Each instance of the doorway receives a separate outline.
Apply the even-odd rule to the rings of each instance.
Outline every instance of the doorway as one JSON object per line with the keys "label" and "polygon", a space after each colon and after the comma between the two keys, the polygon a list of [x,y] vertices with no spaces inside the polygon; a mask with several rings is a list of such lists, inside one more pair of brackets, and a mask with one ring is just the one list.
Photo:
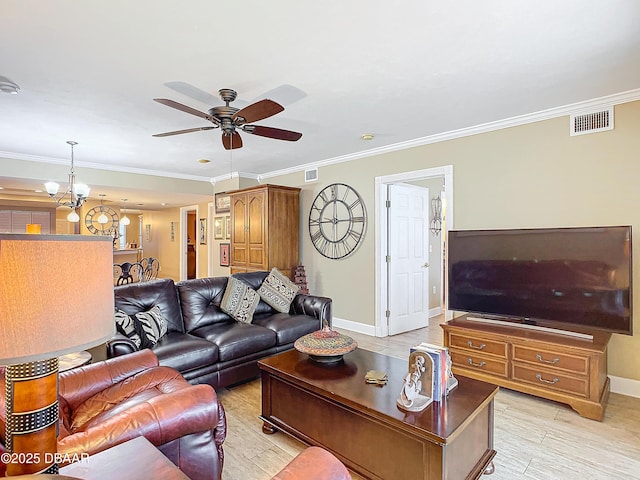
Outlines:
{"label": "doorway", "polygon": [[388,285],[386,318],[389,329],[389,336],[429,326],[429,207],[430,201],[428,188],[404,183],[387,184],[387,199],[386,203],[388,224],[387,232],[388,246],[386,257]]}
{"label": "doorway", "polygon": [[[376,187],[375,192],[375,236],[376,240],[375,251],[375,289],[376,293],[375,324],[375,336],[384,337],[390,335],[389,320],[393,316],[389,313],[390,296],[394,290],[398,291],[398,286],[393,284],[394,280],[389,274],[387,258],[388,252],[398,248],[390,243],[397,235],[390,231],[386,205],[388,186],[403,183],[411,183],[422,180],[441,177],[444,181],[444,202],[446,206],[447,218],[443,225],[445,230],[440,233],[440,239],[446,238],[446,232],[453,227],[453,166],[449,166],[438,167],[378,177],[375,178]],[[444,265],[444,256],[441,256],[442,260],[440,265],[433,265],[429,268],[440,270],[440,292],[446,291],[447,280]],[[446,309],[445,301],[442,305],[448,318],[452,315]],[[441,248],[440,244],[434,244],[432,248]],[[428,223],[430,218],[425,219]]]}
{"label": "doorway", "polygon": [[183,207],[180,210],[180,280],[198,278],[198,240],[197,231],[198,205]]}

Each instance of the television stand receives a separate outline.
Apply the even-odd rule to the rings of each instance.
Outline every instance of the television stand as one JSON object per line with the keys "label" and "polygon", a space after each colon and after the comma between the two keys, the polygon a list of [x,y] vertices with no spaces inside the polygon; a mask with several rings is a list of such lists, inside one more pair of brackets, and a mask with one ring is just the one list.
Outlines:
{"label": "television stand", "polygon": [[593,337],[592,342],[554,332],[541,331],[506,322],[479,322],[462,316],[441,324],[444,331],[444,345],[450,349],[454,374],[481,380],[514,390],[567,404],[583,417],[601,421],[603,417],[610,390],[610,383],[607,374],[607,347],[612,334],[604,332],[589,332]]}

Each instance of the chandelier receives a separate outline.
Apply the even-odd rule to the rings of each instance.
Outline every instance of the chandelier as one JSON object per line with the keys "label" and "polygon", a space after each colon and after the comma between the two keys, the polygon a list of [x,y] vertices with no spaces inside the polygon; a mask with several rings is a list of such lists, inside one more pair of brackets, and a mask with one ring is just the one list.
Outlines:
{"label": "chandelier", "polygon": [[46,190],[49,195],[58,205],[71,208],[72,210],[67,217],[67,220],[71,222],[78,222],[80,218],[76,210],[85,202],[89,195],[90,189],[86,184],[76,183],[75,179],[74,164],[74,146],[78,144],[74,140],[65,142],[71,146],[71,168],[69,174],[69,183],[66,190],[62,193],[58,194],[60,186],[58,183],[52,182],[45,183]]}

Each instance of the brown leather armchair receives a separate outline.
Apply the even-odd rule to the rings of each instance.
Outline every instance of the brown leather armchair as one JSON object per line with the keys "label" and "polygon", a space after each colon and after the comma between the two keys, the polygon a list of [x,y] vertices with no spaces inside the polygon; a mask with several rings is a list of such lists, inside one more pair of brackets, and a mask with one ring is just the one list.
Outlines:
{"label": "brown leather armchair", "polygon": [[351,480],[352,478],[347,469],[336,457],[324,449],[317,447],[309,447],[304,450],[282,470],[278,474],[271,479],[274,480],[307,480],[311,479],[316,480]]}
{"label": "brown leather armchair", "polygon": [[59,383],[60,425],[58,441],[58,452],[72,456],[77,453],[94,454],[141,435],[145,437],[161,451],[188,476],[195,480],[220,480],[223,466],[223,444],[226,434],[226,420],[224,410],[213,388],[208,385],[190,385],[176,370],[158,365],[158,358],[149,350],[143,350],[132,354],[107,360],[61,373]]}

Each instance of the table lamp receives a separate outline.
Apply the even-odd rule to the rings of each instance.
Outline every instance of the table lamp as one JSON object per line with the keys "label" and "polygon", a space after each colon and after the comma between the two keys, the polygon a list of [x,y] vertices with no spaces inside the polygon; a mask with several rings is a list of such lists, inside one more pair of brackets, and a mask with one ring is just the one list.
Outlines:
{"label": "table lamp", "polygon": [[0,365],[6,365],[6,448],[16,462],[7,463],[7,475],[42,473],[59,473],[55,460],[58,426],[58,356],[86,349],[106,342],[115,332],[112,269],[113,258],[112,238],[108,236],[0,234]]}

